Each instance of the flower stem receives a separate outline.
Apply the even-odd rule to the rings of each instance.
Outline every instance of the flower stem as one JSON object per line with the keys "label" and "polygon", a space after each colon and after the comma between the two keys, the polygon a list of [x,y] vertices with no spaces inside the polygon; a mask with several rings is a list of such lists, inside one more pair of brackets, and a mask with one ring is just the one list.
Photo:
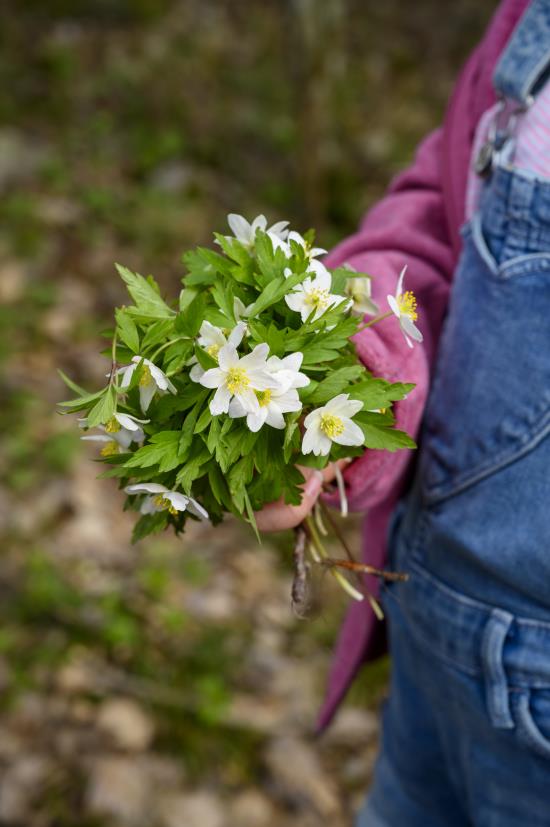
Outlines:
{"label": "flower stem", "polygon": [[[329,555],[324,547],[316,527],[315,522],[311,516],[307,516],[305,521],[312,545],[319,559],[314,558],[316,562],[321,562],[322,559],[328,559]],[[344,576],[335,568],[330,568],[331,572],[341,587],[355,600],[360,601],[364,600],[364,595],[352,586]]]}
{"label": "flower stem", "polygon": [[394,315],[392,311],[387,312],[387,313],[377,317],[366,323],[358,327],[357,332],[360,332],[365,329],[371,327],[385,319],[390,317],[390,316]]}
{"label": "flower stem", "polygon": [[154,362],[154,361],[161,352],[170,345],[182,340],[191,338],[187,336],[180,336],[166,342],[157,349],[150,358],[150,361]]}

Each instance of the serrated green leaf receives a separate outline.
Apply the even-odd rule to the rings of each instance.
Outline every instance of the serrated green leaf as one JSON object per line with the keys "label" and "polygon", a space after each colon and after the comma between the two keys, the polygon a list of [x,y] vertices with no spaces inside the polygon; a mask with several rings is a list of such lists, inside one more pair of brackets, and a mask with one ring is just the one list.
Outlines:
{"label": "serrated green leaf", "polygon": [[119,337],[127,346],[133,354],[138,354],[140,342],[138,330],[134,321],[122,307],[115,310],[115,316],[117,324],[117,332]]}
{"label": "serrated green leaf", "polygon": [[[145,315],[150,318],[168,318],[174,315],[174,311],[164,302],[159,293],[152,285],[151,281],[119,264],[115,264],[116,268],[120,276],[126,284],[128,291],[135,303],[137,311]],[[127,311],[135,314],[135,312],[129,307]]]}
{"label": "serrated green leaf", "polygon": [[[78,385],[65,374],[62,370],[58,369],[58,373],[63,382],[72,390],[80,396],[89,396],[88,392],[84,389]],[[64,404],[63,402],[59,404]]]}
{"label": "serrated green leaf", "polygon": [[353,365],[338,369],[330,373],[321,381],[317,385],[311,394],[307,399],[309,404],[320,404],[326,402],[335,396],[343,392],[352,393],[354,388],[351,383],[363,375],[366,369],[361,365]]}
{"label": "serrated green leaf", "polygon": [[181,436],[181,431],[174,431],[161,431],[153,435],[150,443],[139,448],[125,464],[125,467],[129,469],[136,468],[146,468],[158,465],[160,472],[166,472],[176,467],[180,461],[179,445]]}
{"label": "serrated green leaf", "polygon": [[115,386],[109,386],[97,402],[87,416],[87,426],[91,428],[101,424],[105,424],[113,415],[116,409],[116,402],[117,398]]}
{"label": "serrated green leaf", "polygon": [[175,319],[174,328],[176,333],[188,336],[192,339],[196,337],[199,332],[202,323],[204,319],[204,312],[206,307],[207,299],[204,293],[200,291],[193,299],[186,308],[178,313]]}

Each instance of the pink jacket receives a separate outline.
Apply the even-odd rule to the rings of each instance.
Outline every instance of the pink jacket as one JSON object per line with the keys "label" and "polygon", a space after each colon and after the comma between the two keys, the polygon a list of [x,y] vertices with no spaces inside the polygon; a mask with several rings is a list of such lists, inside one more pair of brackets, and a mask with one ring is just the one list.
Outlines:
{"label": "pink jacket", "polygon": [[[416,382],[416,388],[407,399],[396,405],[397,425],[415,436],[418,432],[429,389],[431,369],[435,356],[454,271],[460,251],[459,229],[464,219],[466,184],[475,129],[482,114],[495,100],[491,82],[493,68],[515,25],[528,4],[528,0],[502,0],[483,39],[468,61],[459,78],[449,104],[443,126],[423,140],[411,167],[394,180],[386,196],[369,211],[357,233],[339,245],[329,256],[327,263],[331,268],[349,261],[357,270],[374,275],[373,296],[384,307],[387,294],[394,293],[399,272],[404,264],[408,265],[405,287],[415,292],[419,309],[419,326],[424,335],[424,344],[410,349],[391,318],[357,335],[356,344],[361,359],[374,374],[396,381]],[[348,468],[345,475],[351,507],[357,511],[367,511],[363,535],[364,560],[378,566],[384,563],[388,519],[409,478],[414,452],[403,451],[393,454],[369,450]],[[375,619],[366,602],[351,605],[340,633],[330,674],[327,695],[319,716],[318,726],[321,731],[330,721],[361,664],[384,651],[384,626]],[[370,577],[369,587],[375,594],[379,584]]]}

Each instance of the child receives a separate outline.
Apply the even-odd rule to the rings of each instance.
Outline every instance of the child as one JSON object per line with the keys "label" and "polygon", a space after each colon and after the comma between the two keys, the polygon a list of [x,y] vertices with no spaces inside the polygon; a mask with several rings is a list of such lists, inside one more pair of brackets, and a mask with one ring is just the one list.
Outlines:
{"label": "child", "polygon": [[[408,288],[416,294],[424,345],[409,349],[389,320],[357,335],[357,350],[368,369],[388,379],[417,382],[415,391],[395,408],[399,426],[414,434],[422,426],[418,459],[401,503],[410,455],[368,451],[344,471],[352,507],[369,511],[365,526],[364,557],[376,566],[383,562],[387,538],[391,566],[410,573],[410,581],[383,588],[393,663],[392,685],[384,716],[381,750],[368,802],[357,823],[363,827],[546,827],[550,826],[550,479],[550,81],[550,0],[503,0],[486,34],[459,77],[443,126],[424,141],[411,168],[394,182],[387,196],[369,212],[359,232],[332,252],[330,266],[347,262],[375,276],[375,299],[393,293],[399,270],[408,263]],[[353,605],[342,630],[320,726],[326,725],[362,661],[380,648],[380,628],[365,606]],[[318,497],[323,480],[315,473],[308,478],[302,506],[293,509],[274,503],[258,516],[261,528],[286,528],[297,523]]]}

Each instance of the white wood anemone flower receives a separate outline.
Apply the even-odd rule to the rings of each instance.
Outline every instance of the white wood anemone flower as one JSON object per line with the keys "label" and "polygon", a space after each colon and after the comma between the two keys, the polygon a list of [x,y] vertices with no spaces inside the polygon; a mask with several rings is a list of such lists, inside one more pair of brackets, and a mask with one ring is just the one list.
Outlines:
{"label": "white wood anemone flower", "polygon": [[229,405],[229,417],[236,418],[246,416],[246,424],[250,431],[255,432],[259,431],[264,424],[280,430],[284,429],[286,424],[283,414],[289,412],[301,411],[302,405],[296,389],[267,389],[263,391],[254,391],[259,405],[259,410],[251,412],[246,410],[238,398],[234,396]]}
{"label": "white wood anemone flower", "polygon": [[362,317],[366,315],[377,316],[380,312],[379,306],[371,299],[371,279],[365,276],[352,276],[346,280],[345,292],[352,302],[351,312]]}
{"label": "white wood anemone flower", "polygon": [[232,399],[229,406],[229,417],[236,418],[246,416],[247,428],[256,433],[265,423],[277,429],[285,429],[284,413],[301,411],[302,405],[296,389],[307,385],[311,382],[307,375],[299,371],[304,355],[300,352],[295,352],[282,359],[276,356],[271,356],[265,364],[281,387],[275,389],[268,389],[264,391],[256,391],[256,395],[259,405],[259,411],[253,412],[247,412],[236,398]]}
{"label": "white wood anemone flower", "polygon": [[[132,442],[142,443],[145,437],[144,432],[141,425],[146,424],[151,420],[147,419],[139,419],[132,415],[123,413],[115,412],[111,418],[103,425],[98,426],[99,429],[108,435],[107,439],[116,441],[121,448],[125,450],[129,448]],[[106,441],[105,435],[100,438],[92,436],[85,436],[81,439],[89,441]],[[79,426],[83,428],[87,428],[87,419],[79,419]],[[107,455],[103,449],[102,455]],[[110,453],[117,453],[113,451]]]}
{"label": "white wood anemone flower", "polygon": [[140,506],[140,513],[145,514],[151,514],[162,511],[166,511],[175,516],[180,512],[188,511],[203,520],[207,520],[209,516],[207,511],[193,498],[176,491],[171,490],[160,484],[154,483],[141,483],[128,486],[124,489],[125,493],[133,495],[140,494],[147,494]]}
{"label": "white wood anemone flower", "polygon": [[254,245],[257,230],[262,231],[279,240],[284,241],[288,233],[287,227],[289,223],[288,221],[280,221],[267,228],[267,220],[265,216],[261,214],[255,217],[252,222],[247,221],[242,215],[232,213],[227,215],[227,220],[234,237],[246,247],[251,249]]}
{"label": "white wood anemone flower", "polygon": [[299,371],[303,360],[303,353],[297,351],[286,356],[282,359],[276,356],[271,356],[267,361],[267,366],[269,370],[273,374],[280,384],[282,389],[295,389],[307,386],[310,382],[309,376]]}
{"label": "white wood anemone flower", "polygon": [[332,442],[346,446],[358,446],[364,444],[364,435],[362,429],[351,418],[363,408],[363,403],[349,398],[349,394],[340,394],[328,402],[325,406],[315,409],[304,420],[305,431],[302,443],[302,454],[327,455],[330,451]]}
{"label": "white wood anemone flower", "polygon": [[[239,346],[246,332],[246,323],[240,322],[236,325],[227,337],[221,328],[216,327],[206,320],[201,325],[197,342],[214,359],[218,362],[218,357],[219,351],[229,343],[235,347]],[[194,356],[190,362],[193,366],[190,372],[190,376],[191,380],[198,383],[204,374],[204,370]]]}
{"label": "white wood anemone flower", "polygon": [[162,370],[155,365],[149,360],[140,356],[134,356],[130,365],[120,368],[118,373],[122,374],[121,389],[127,388],[130,384],[134,372],[140,362],[143,362],[142,373],[139,382],[140,407],[145,414],[156,392],[162,395],[168,392],[175,394],[177,392],[175,387]]}
{"label": "white wood anemone flower", "polygon": [[287,242],[290,251],[290,242],[293,241],[299,244],[305,251],[308,257],[311,259],[327,254],[327,250],[319,247],[312,247],[311,245],[302,235],[295,231],[291,231],[288,233]]}
{"label": "white wood anemone flower", "polygon": [[236,347],[228,343],[218,352],[218,367],[207,370],[200,379],[200,384],[208,388],[217,390],[209,405],[210,411],[213,416],[228,412],[231,399],[235,397],[240,403],[246,412],[258,412],[260,407],[256,393],[258,391],[275,390],[279,388],[279,382],[269,370],[266,362],[269,349],[266,343],[258,344],[251,353],[239,358]]}
{"label": "white wood anemone flower", "polygon": [[330,293],[332,282],[332,277],[329,271],[320,262],[312,261],[309,269],[313,269],[315,275],[306,277],[293,291],[285,296],[285,301],[290,309],[300,313],[303,323],[313,314],[312,319],[315,321],[329,309],[349,300],[342,296]]}
{"label": "white wood anemone flower", "polygon": [[403,292],[403,283],[407,265],[405,265],[402,270],[399,277],[395,296],[389,295],[387,297],[388,304],[391,310],[398,319],[400,327],[408,346],[413,347],[413,340],[419,343],[423,341],[423,336],[420,330],[416,327],[415,322],[418,318],[416,297],[412,291],[407,291]]}
{"label": "white wood anemone flower", "polygon": [[103,447],[100,451],[100,455],[104,457],[108,457],[122,453],[124,450],[118,441],[112,437],[104,433],[100,434],[86,435],[81,437],[81,440],[93,442],[103,443]]}

